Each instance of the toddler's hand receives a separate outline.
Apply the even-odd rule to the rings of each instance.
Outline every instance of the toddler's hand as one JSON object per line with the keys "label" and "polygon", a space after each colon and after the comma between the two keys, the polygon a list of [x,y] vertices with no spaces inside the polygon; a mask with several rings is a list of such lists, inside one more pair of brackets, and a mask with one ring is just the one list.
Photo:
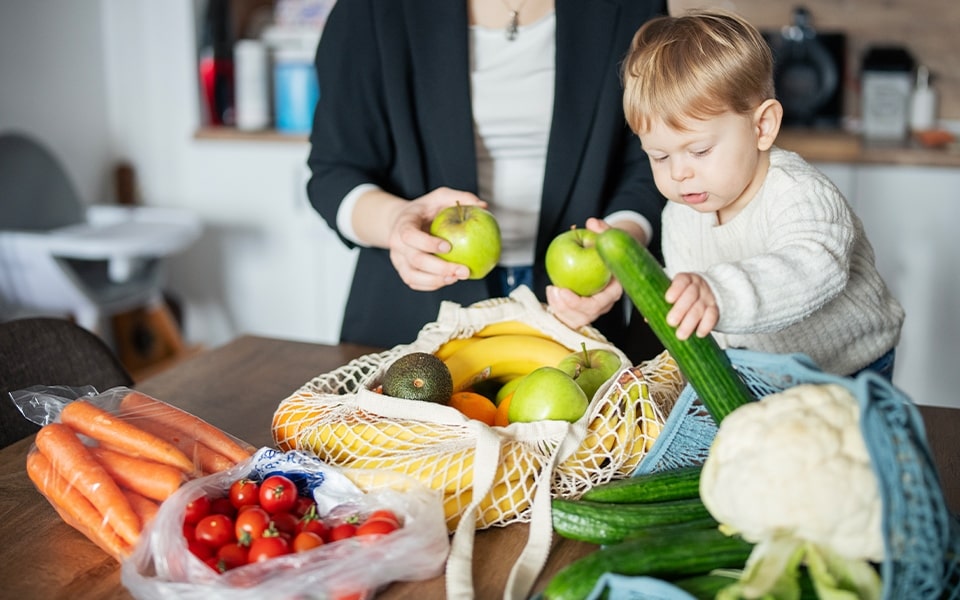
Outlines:
{"label": "toddler's hand", "polygon": [[718,322],[719,314],[715,296],[706,281],[700,276],[694,273],[678,273],[665,294],[665,299],[673,305],[666,317],[667,323],[676,328],[677,339],[684,340],[695,332],[698,337],[705,337],[711,332]]}

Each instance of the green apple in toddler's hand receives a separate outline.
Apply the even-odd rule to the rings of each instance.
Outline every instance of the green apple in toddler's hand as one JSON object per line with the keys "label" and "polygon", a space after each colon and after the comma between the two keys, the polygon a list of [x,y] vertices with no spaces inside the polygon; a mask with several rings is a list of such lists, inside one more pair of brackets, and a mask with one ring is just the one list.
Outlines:
{"label": "green apple in toddler's hand", "polygon": [[560,420],[575,422],[586,412],[589,401],[581,387],[568,375],[556,367],[544,366],[536,369],[524,376],[514,391],[508,408],[508,418],[510,423],[546,420]]}
{"label": "green apple in toddler's hand", "polygon": [[621,359],[616,353],[608,349],[602,348],[587,349],[585,343],[581,343],[581,350],[573,353],[563,359],[557,364],[557,368],[569,375],[583,390],[588,399],[592,399],[600,387],[621,369]]}
{"label": "green apple in toddler's hand", "polygon": [[457,203],[440,211],[431,223],[429,234],[446,240],[451,246],[451,251],[444,253],[436,253],[437,256],[451,262],[467,266],[470,272],[469,279],[482,279],[495,267],[499,260],[501,251],[501,235],[499,226],[493,214],[481,207]]}
{"label": "green apple in toddler's hand", "polygon": [[556,236],[548,246],[545,257],[545,267],[549,278],[553,285],[569,289],[581,296],[591,296],[602,290],[610,281],[612,274],[600,256],[596,244],[598,234],[590,230],[575,227]]}

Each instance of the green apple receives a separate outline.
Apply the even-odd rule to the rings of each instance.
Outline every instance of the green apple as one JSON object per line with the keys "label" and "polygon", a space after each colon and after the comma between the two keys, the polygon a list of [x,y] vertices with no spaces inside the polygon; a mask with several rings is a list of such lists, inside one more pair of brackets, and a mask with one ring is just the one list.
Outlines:
{"label": "green apple", "polygon": [[545,257],[545,267],[549,278],[554,285],[570,289],[581,296],[592,296],[604,288],[609,282],[612,275],[600,256],[596,248],[597,234],[591,230],[574,227],[556,236],[548,246]]}
{"label": "green apple", "polygon": [[527,374],[516,387],[509,405],[508,416],[510,423],[546,420],[562,420],[576,422],[586,411],[589,401],[581,387],[568,375],[556,367],[544,366],[536,369]]}
{"label": "green apple", "polygon": [[581,343],[581,351],[577,351],[562,359],[557,365],[559,369],[574,379],[583,390],[588,399],[592,399],[601,386],[620,370],[621,364],[621,359],[616,353],[608,349],[602,348],[587,349],[585,343]]}
{"label": "green apple", "polygon": [[482,279],[494,268],[499,260],[501,251],[501,235],[498,223],[492,213],[478,206],[464,206],[458,203],[440,211],[431,223],[430,234],[444,239],[451,244],[451,250],[446,253],[440,253],[436,255],[448,261],[468,266],[470,279]]}
{"label": "green apple", "polygon": [[499,406],[503,399],[513,393],[523,377],[516,377],[511,379],[502,385],[497,392],[493,402]]}

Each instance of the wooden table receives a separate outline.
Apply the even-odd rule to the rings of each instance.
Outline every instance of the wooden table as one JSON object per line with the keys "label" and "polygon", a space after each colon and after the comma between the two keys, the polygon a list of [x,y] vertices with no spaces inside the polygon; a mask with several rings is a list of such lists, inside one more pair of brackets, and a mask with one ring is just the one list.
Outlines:
{"label": "wooden table", "polygon": [[[350,345],[328,346],[247,336],[186,360],[169,371],[154,376],[137,386],[140,390],[189,411],[257,446],[271,446],[270,422],[278,403],[314,376],[331,371],[358,356],[375,351],[367,347]],[[132,596],[120,584],[119,565],[76,531],[65,525],[25,475],[24,463],[33,438],[26,439],[0,450],[0,576],[4,597],[78,600],[87,599],[128,599]],[[510,568],[526,541],[525,523],[478,532],[475,541],[474,581],[477,599],[500,597]],[[929,442],[939,467],[950,509],[960,513],[960,455],[957,451],[956,435],[960,428],[960,409],[920,407],[926,423]],[[445,597],[443,576],[426,581],[394,583],[377,597],[428,600]],[[560,567],[593,550],[596,546],[555,538],[553,550],[534,590],[539,590]]]}

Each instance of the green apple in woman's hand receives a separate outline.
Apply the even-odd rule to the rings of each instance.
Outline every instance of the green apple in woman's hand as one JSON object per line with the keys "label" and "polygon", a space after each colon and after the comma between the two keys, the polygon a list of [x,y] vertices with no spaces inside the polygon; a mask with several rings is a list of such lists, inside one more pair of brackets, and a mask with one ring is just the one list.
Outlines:
{"label": "green apple in woman's hand", "polygon": [[479,206],[465,206],[458,203],[440,211],[431,223],[430,234],[450,242],[451,250],[445,253],[438,253],[437,256],[451,262],[467,266],[470,272],[469,279],[482,279],[494,268],[499,260],[501,251],[501,236],[499,226],[492,213]]}

